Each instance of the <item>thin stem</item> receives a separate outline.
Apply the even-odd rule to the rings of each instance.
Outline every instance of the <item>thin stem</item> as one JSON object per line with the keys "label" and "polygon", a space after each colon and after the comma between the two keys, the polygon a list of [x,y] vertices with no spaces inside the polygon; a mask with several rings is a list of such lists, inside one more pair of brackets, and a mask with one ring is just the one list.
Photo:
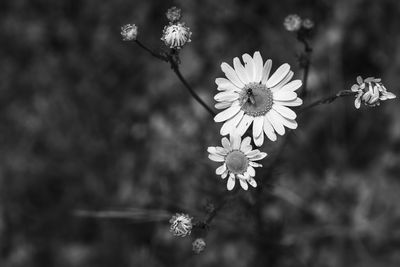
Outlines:
{"label": "thin stem", "polygon": [[163,61],[167,62],[168,60],[166,56],[162,54],[158,54],[138,40],[134,41],[143,49],[145,50],[153,56]]}
{"label": "thin stem", "polygon": [[195,100],[205,108],[210,114],[210,115],[214,117],[217,114],[197,95],[197,94],[185,79],[181,73],[178,64],[174,61],[170,60],[171,66],[172,69],[179,79],[184,85]]}
{"label": "thin stem", "polygon": [[179,67],[179,59],[178,59],[176,54],[167,54],[169,55],[154,52],[153,50],[148,47],[138,40],[134,41],[143,49],[149,53],[153,56],[165,62],[169,62],[171,66],[172,69],[179,79],[188,90],[189,92],[195,100],[205,108],[210,114],[213,118],[216,114],[199,96],[193,89],[186,80],[181,73]]}
{"label": "thin stem", "polygon": [[298,38],[298,39],[304,46],[304,51],[300,57],[300,62],[301,68],[302,66],[304,70],[303,73],[303,87],[301,92],[300,95],[301,98],[305,98],[307,94],[307,86],[309,71],[311,60],[312,48],[307,40],[304,36],[299,33]]}
{"label": "thin stem", "polygon": [[302,113],[307,110],[319,105],[324,104],[332,103],[332,102],[341,97],[349,96],[353,96],[357,93],[349,90],[342,90],[335,94],[321,99],[313,102],[303,107],[298,113]]}

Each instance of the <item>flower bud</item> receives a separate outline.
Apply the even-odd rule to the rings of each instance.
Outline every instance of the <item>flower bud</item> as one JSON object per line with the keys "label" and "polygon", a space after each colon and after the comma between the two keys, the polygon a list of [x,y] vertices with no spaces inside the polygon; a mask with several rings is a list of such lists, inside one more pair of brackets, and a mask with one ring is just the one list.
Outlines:
{"label": "flower bud", "polygon": [[301,28],[302,22],[301,17],[296,14],[291,14],[286,17],[283,24],[286,29],[286,30],[291,31],[297,31]]}
{"label": "flower bud", "polygon": [[121,27],[121,34],[123,41],[129,41],[136,40],[138,33],[138,27],[134,24],[127,24]]}
{"label": "flower bud", "polygon": [[181,9],[178,8],[174,6],[167,10],[166,15],[167,19],[171,22],[173,23],[179,21],[181,18]]}
{"label": "flower bud", "polygon": [[190,36],[191,38],[192,33],[188,27],[183,23],[178,23],[174,24],[170,23],[169,25],[164,27],[163,34],[161,39],[165,44],[166,45],[171,48],[178,49],[182,48],[186,43],[191,42]]}
{"label": "flower bud", "polygon": [[190,215],[176,213],[176,215],[172,216],[170,220],[169,221],[171,225],[170,226],[170,232],[171,232],[176,236],[184,237],[190,234],[193,227],[192,220],[192,218],[188,216]]}
{"label": "flower bud", "polygon": [[203,238],[198,238],[192,242],[192,249],[194,253],[198,254],[202,252],[202,250],[203,252],[206,246],[206,243]]}

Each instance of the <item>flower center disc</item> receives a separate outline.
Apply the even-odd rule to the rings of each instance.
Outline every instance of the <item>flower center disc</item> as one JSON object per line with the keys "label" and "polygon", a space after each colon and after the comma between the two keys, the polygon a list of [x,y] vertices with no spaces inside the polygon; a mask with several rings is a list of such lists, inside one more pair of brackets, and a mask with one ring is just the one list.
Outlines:
{"label": "flower center disc", "polygon": [[273,95],[270,89],[265,86],[265,85],[257,83],[250,83],[245,86],[241,94],[240,101],[242,110],[247,114],[254,117],[259,116],[265,115],[268,111],[272,109],[273,101]]}
{"label": "flower center disc", "polygon": [[248,165],[248,160],[244,153],[240,151],[236,150],[228,154],[225,161],[228,169],[231,172],[236,174],[240,174],[244,173],[247,169]]}

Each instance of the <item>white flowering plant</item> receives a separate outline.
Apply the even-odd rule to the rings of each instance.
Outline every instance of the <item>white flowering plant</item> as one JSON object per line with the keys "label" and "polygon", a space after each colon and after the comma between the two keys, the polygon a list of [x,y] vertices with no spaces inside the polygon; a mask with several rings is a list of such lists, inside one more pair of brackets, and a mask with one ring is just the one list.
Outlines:
{"label": "white flowering plant", "polygon": [[[232,62],[221,62],[220,67],[221,71],[217,77],[207,77],[207,79],[214,80],[216,85],[214,90],[209,90],[208,94],[214,97],[215,103],[203,100],[182,73],[180,68],[182,51],[192,42],[192,31],[183,19],[180,8],[172,7],[166,12],[167,22],[162,31],[161,39],[164,46],[160,51],[152,49],[142,42],[142,35],[138,35],[138,28],[135,24],[123,26],[121,34],[124,41],[132,41],[154,57],[168,63],[179,80],[192,96],[210,115],[217,128],[216,135],[220,136],[209,146],[204,148],[198,157],[206,157],[208,151],[208,158],[220,165],[212,165],[215,170],[215,174],[225,180],[221,187],[226,188],[225,196],[215,205],[209,205],[205,216],[193,218],[191,214],[177,213],[170,218],[170,231],[174,236],[183,237],[193,236],[192,250],[198,254],[206,248],[205,238],[214,219],[224,207],[240,194],[251,194],[252,190],[259,192],[278,183],[275,179],[266,181],[266,173],[271,173],[284,147],[289,135],[295,132],[301,125],[300,115],[317,106],[330,103],[340,98],[350,96],[355,97],[354,105],[357,110],[363,104],[367,107],[377,107],[384,101],[396,98],[396,95],[388,91],[379,78],[370,77],[365,79],[358,75],[356,84],[323,98],[316,99],[311,95],[308,85],[313,49],[311,45],[311,39],[315,30],[315,24],[313,20],[294,14],[287,16],[283,22],[284,29],[295,35],[297,40],[304,48],[298,55],[298,67],[285,63],[289,58],[279,58],[277,67],[273,67],[271,55],[261,47],[254,51],[249,51],[238,56],[231,54]],[[276,194],[289,202],[293,200],[281,192]],[[270,170],[264,170],[263,175],[257,175],[256,170],[261,172],[267,165]],[[220,140],[222,146],[212,146]],[[253,201],[263,201],[259,198]],[[274,155],[267,157],[267,153]],[[275,150],[270,149],[274,146]]]}

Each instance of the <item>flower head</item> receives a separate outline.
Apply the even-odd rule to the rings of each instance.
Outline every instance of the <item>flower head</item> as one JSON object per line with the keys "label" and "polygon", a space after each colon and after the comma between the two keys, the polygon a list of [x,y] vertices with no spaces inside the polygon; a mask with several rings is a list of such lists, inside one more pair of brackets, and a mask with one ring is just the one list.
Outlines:
{"label": "flower head", "polygon": [[179,236],[184,237],[188,235],[190,235],[192,228],[193,228],[192,219],[188,214],[183,214],[176,213],[169,221],[171,225],[170,226],[170,232],[172,232],[175,236]]}
{"label": "flower head", "polygon": [[303,20],[302,23],[302,27],[308,30],[312,29],[314,27],[314,23],[311,19],[307,18]]}
{"label": "flower head", "polygon": [[351,91],[357,92],[355,102],[355,106],[358,110],[360,108],[361,102],[370,107],[380,106],[380,101],[384,101],[388,99],[393,99],[397,96],[392,93],[387,91],[386,87],[382,84],[381,79],[377,78],[371,77],[364,79],[363,80],[361,76],[357,76],[357,83],[351,87]]}
{"label": "flower head", "polygon": [[127,24],[121,27],[121,34],[123,41],[129,41],[136,40],[138,33],[138,27],[134,24]]}
{"label": "flower head", "polygon": [[247,54],[243,54],[244,67],[237,56],[233,61],[234,69],[226,63],[221,63],[221,68],[227,78],[217,78],[216,83],[220,92],[213,98],[218,102],[214,107],[224,110],[215,116],[214,120],[217,122],[225,122],[220,131],[221,135],[226,135],[235,132],[241,136],[245,133],[251,124],[253,124],[252,133],[254,142],[257,146],[261,146],[264,141],[264,133],[270,140],[275,141],[277,138],[276,133],[282,136],[285,132],[285,126],[291,129],[297,128],[296,115],[288,106],[298,106],[302,104],[302,100],[297,97],[296,90],[302,86],[301,80],[294,80],[289,82],[294,74],[290,69],[289,64],[283,64],[270,76],[272,61],[268,59],[263,65],[263,60],[259,52],[255,52],[253,57]]}
{"label": "flower head", "polygon": [[174,6],[174,7],[169,8],[166,13],[166,16],[169,21],[173,23],[179,21],[181,18],[181,9],[178,8]]}
{"label": "flower head", "polygon": [[286,17],[283,24],[286,29],[286,30],[291,31],[297,31],[301,28],[302,22],[301,17],[296,14],[291,14]]}
{"label": "flower head", "polygon": [[245,137],[242,142],[240,135],[231,135],[229,140],[224,136],[221,141],[223,147],[208,147],[207,151],[210,153],[208,157],[214,161],[224,163],[216,169],[216,174],[221,175],[222,179],[229,177],[227,183],[227,189],[232,190],[235,185],[236,179],[238,179],[242,188],[247,191],[249,184],[255,188],[258,185],[254,179],[255,171],[254,167],[262,167],[262,165],[255,162],[264,158],[268,155],[267,154],[258,150],[259,149],[253,150],[251,144],[251,137]]}
{"label": "flower head", "polygon": [[206,244],[203,238],[199,238],[195,239],[192,243],[192,250],[197,254],[198,254],[205,250]]}
{"label": "flower head", "polygon": [[191,37],[192,33],[189,28],[183,23],[179,22],[175,24],[171,23],[167,26],[164,27],[163,34],[161,39],[167,46],[171,48],[178,49],[182,48],[187,42],[191,42]]}

